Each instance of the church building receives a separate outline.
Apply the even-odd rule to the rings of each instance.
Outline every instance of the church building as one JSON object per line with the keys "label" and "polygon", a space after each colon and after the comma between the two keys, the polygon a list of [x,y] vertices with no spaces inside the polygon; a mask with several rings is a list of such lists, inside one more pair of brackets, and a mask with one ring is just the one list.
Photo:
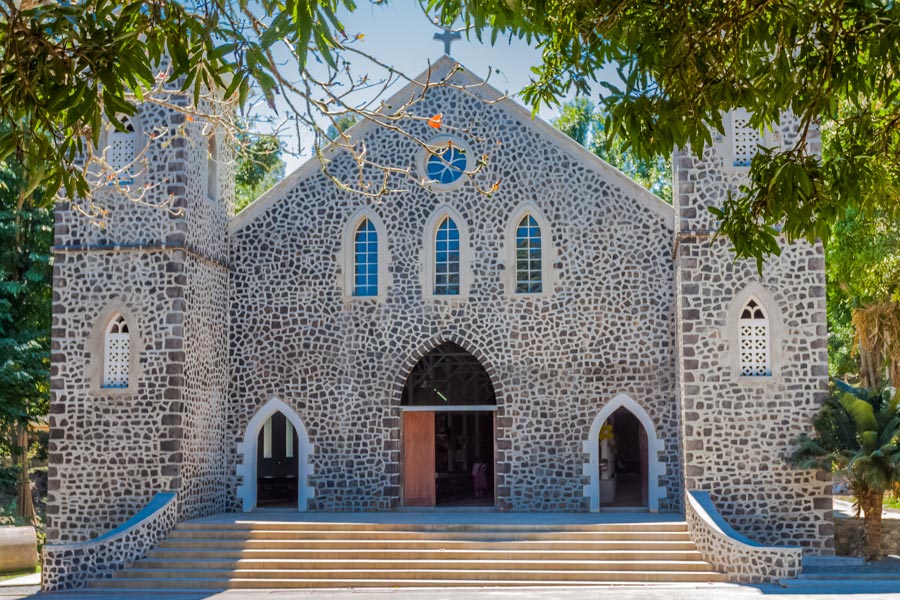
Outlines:
{"label": "church building", "polygon": [[[110,197],[109,221],[99,230],[66,203],[58,204],[55,249],[48,543],[87,541],[123,524],[160,492],[175,493],[178,521],[226,512],[251,512],[271,507],[310,512],[370,512],[453,507],[516,512],[639,511],[683,514],[688,491],[705,491],[729,526],[755,543],[796,546],[826,554],[832,546],[830,482],[821,474],[793,469],[784,460],[794,438],[807,430],[827,391],[824,257],[821,244],[789,243],[758,272],[755,262],[735,259],[708,208],[718,206],[748,178],[749,161],[758,147],[790,143],[798,124],[788,116],[773,132],[748,128],[746,113],[735,111],[699,157],[686,148],[673,154],[674,205],[668,204],[520,106],[443,57],[426,73],[461,85],[432,87],[401,126],[428,145],[365,121],[348,130],[352,140],[364,140],[372,163],[410,166],[411,177],[392,174],[395,193],[376,199],[340,188],[313,158],[235,216],[233,164],[223,137],[161,106],[141,106],[126,132],[110,133],[110,161],[131,161],[152,130],[169,131],[173,143],[146,147],[147,169],[133,177],[180,212]],[[345,150],[327,148],[329,174],[342,181],[355,180],[359,166]],[[412,82],[386,102],[389,111],[422,89]],[[467,173],[483,185],[501,182],[492,194],[478,190]],[[440,113],[442,128],[427,122]]]}

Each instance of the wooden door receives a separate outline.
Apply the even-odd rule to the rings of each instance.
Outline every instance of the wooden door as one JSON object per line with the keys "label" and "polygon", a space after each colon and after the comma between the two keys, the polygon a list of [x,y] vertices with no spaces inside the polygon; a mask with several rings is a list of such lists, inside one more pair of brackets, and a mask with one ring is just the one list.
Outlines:
{"label": "wooden door", "polygon": [[435,416],[433,411],[405,411],[403,415],[403,465],[404,499],[406,506],[434,506],[436,502],[435,473]]}

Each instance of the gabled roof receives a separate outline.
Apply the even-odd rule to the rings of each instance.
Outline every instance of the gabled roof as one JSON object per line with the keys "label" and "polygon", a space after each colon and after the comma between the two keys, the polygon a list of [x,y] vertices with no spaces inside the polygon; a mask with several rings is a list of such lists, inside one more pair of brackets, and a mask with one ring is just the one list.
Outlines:
{"label": "gabled roof", "polygon": [[[489,101],[499,101],[494,107],[527,124],[551,143],[586,167],[598,173],[603,179],[630,191],[641,204],[663,218],[668,228],[674,228],[675,209],[641,185],[539,117],[532,118],[531,113],[523,106],[475,76],[463,66],[453,74],[453,81],[463,85],[471,85],[470,92]],[[228,232],[235,233],[251,222],[282,197],[282,192],[290,189],[299,181],[311,176],[322,168],[317,157],[312,157],[249,205],[229,221]],[[431,66],[393,95],[384,103],[388,107],[399,106],[419,88],[415,82],[438,81],[446,77],[459,63],[445,54]],[[380,126],[372,121],[363,119],[344,132],[352,139],[358,139],[366,136],[369,131]],[[329,159],[343,149],[330,143],[322,151],[324,158]]]}

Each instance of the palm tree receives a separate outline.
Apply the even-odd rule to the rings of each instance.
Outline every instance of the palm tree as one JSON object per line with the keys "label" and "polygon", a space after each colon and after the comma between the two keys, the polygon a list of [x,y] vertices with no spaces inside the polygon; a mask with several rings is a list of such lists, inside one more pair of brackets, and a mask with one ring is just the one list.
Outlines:
{"label": "palm tree", "polygon": [[846,477],[857,500],[857,515],[862,511],[865,523],[865,541],[863,553],[869,561],[882,558],[882,509],[884,496],[900,479],[900,394],[889,388],[882,391],[862,389],[855,389],[851,392],[835,390],[825,403],[813,422],[815,434],[812,438],[805,434],[797,441],[798,446],[789,459],[795,466],[805,469],[821,469],[841,474]]}

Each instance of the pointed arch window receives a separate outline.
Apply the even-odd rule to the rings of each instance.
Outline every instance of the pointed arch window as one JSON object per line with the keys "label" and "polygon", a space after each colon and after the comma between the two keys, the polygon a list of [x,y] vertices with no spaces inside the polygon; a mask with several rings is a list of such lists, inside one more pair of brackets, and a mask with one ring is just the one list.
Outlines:
{"label": "pointed arch window", "polygon": [[516,229],[515,243],[516,249],[516,282],[515,289],[516,293],[539,293],[543,291],[542,233],[539,225],[532,215],[526,214],[520,221]]}
{"label": "pointed arch window", "polygon": [[771,376],[771,349],[769,320],[764,308],[756,299],[750,298],[741,311],[739,322],[740,376],[760,377]]}
{"label": "pointed arch window", "polygon": [[762,137],[759,130],[750,125],[750,113],[744,109],[736,109],[732,114],[732,140],[733,162],[733,167],[749,167],[762,142]]}
{"label": "pointed arch window", "polygon": [[137,134],[134,121],[129,116],[121,116],[120,120],[125,129],[123,131],[111,126],[108,136],[107,162],[111,168],[119,174],[119,185],[125,185],[134,184],[133,165],[136,156],[137,140]]}
{"label": "pointed arch window", "polygon": [[121,314],[117,314],[110,321],[104,333],[103,348],[103,388],[116,389],[129,387],[129,371],[131,355],[129,328],[126,319]]}
{"label": "pointed arch window", "polygon": [[442,221],[436,231],[434,243],[434,295],[459,295],[461,287],[460,264],[460,232],[454,220],[448,216]]}
{"label": "pointed arch window", "polygon": [[207,190],[207,198],[212,201],[218,200],[219,189],[218,168],[218,162],[219,162],[217,141],[215,131],[207,137],[207,180],[206,184]]}
{"label": "pointed arch window", "polygon": [[358,224],[354,237],[354,282],[353,295],[357,297],[378,296],[378,235],[375,226],[370,219],[365,218]]}

